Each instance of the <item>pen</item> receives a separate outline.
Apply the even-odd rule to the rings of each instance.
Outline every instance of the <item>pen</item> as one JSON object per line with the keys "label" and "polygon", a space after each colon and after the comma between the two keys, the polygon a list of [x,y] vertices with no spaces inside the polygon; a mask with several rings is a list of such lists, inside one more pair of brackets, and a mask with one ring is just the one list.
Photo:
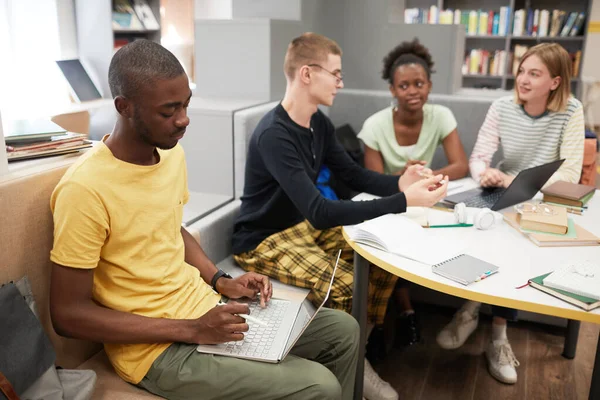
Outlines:
{"label": "pen", "polygon": [[[268,326],[268,324],[266,322],[262,321],[259,319],[251,316],[247,314],[236,314],[239,316],[247,320],[248,321],[255,323],[262,326]],[[220,300],[217,304],[217,306],[222,306],[228,304],[221,301]]]}
{"label": "pen", "polygon": [[462,223],[456,223],[458,224],[439,225],[430,225],[429,228],[444,228],[463,227],[472,227],[473,225],[474,224]]}
{"label": "pen", "polygon": [[[418,174],[423,177],[426,178],[431,178],[435,176],[433,175],[424,173],[421,171],[419,171]],[[447,182],[443,179],[438,182],[441,185],[445,184]]]}

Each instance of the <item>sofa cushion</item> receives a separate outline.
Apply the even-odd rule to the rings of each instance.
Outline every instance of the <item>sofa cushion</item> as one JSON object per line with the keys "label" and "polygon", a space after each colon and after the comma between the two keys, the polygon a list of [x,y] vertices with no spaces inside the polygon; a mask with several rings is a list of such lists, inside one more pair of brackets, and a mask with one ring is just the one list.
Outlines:
{"label": "sofa cushion", "polygon": [[157,396],[126,382],[119,377],[114,370],[107,357],[106,353],[102,350],[80,366],[78,369],[91,369],[95,371],[97,375],[96,388],[92,400],[108,400],[117,399],[121,400],[154,399],[162,399],[162,397]]}

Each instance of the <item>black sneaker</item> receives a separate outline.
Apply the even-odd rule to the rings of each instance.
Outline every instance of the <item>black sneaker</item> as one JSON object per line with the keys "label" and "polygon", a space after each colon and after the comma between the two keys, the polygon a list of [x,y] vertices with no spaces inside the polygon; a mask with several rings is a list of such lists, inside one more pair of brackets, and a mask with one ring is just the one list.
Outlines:
{"label": "black sneaker", "polygon": [[373,366],[377,364],[385,359],[387,355],[387,351],[385,341],[384,329],[380,327],[374,327],[368,339],[366,347],[366,357]]}
{"label": "black sneaker", "polygon": [[419,342],[420,342],[421,338],[420,328],[416,314],[412,312],[412,314],[401,316],[397,318],[396,331],[396,338],[395,343],[396,347],[401,347],[410,346]]}

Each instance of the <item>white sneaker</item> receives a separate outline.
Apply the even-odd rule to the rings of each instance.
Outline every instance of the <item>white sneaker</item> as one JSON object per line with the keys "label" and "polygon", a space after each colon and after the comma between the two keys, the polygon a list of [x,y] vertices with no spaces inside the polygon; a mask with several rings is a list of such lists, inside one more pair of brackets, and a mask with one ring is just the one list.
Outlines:
{"label": "white sneaker", "polygon": [[492,376],[499,381],[508,384],[513,384],[517,382],[517,374],[516,369],[520,364],[513,352],[509,342],[505,339],[502,340],[490,341],[487,347],[485,353],[488,364],[489,371]]}
{"label": "white sneaker", "polygon": [[372,367],[365,357],[364,364],[364,377],[363,394],[365,399],[372,400],[398,400],[399,396],[397,392],[393,389],[389,383],[382,380],[377,373]]}
{"label": "white sneaker", "polygon": [[462,308],[455,313],[451,322],[444,327],[438,334],[436,340],[440,347],[450,350],[451,349],[456,349],[462,346],[468,338],[474,331],[477,327],[478,323],[479,311],[478,309],[473,313]]}

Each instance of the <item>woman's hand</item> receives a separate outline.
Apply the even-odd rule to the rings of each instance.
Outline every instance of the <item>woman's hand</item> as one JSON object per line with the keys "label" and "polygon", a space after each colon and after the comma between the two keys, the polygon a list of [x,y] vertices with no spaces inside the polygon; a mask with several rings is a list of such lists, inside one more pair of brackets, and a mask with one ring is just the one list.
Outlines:
{"label": "woman's hand", "polygon": [[502,187],[507,188],[514,179],[514,177],[506,174],[499,170],[495,168],[487,168],[480,176],[480,186],[485,187]]}
{"label": "woman's hand", "polygon": [[404,173],[403,173],[398,182],[399,191],[403,192],[410,186],[414,183],[423,179],[423,176],[428,176],[432,175],[432,170],[424,167],[420,164],[416,164],[408,167]]}

